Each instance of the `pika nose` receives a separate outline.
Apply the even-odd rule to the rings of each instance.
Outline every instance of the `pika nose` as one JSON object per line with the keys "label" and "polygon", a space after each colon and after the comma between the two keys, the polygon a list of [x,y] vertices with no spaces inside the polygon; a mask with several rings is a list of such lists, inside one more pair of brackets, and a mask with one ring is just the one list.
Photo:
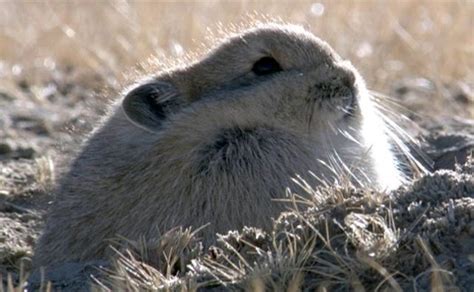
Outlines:
{"label": "pika nose", "polygon": [[354,88],[356,81],[356,77],[353,70],[352,65],[347,61],[343,61],[337,66],[336,66],[335,70],[337,71],[337,75],[341,76],[342,82],[344,85],[350,88]]}
{"label": "pika nose", "polygon": [[356,78],[353,72],[349,71],[346,71],[346,73],[343,79],[343,84],[349,88],[353,88],[355,86]]}
{"label": "pika nose", "polygon": [[333,65],[334,66],[319,67],[317,71],[318,81],[312,85],[313,98],[329,99],[338,98],[352,100],[356,95],[357,90],[356,87],[356,76],[351,69],[351,67],[344,62],[341,62],[341,64]]}

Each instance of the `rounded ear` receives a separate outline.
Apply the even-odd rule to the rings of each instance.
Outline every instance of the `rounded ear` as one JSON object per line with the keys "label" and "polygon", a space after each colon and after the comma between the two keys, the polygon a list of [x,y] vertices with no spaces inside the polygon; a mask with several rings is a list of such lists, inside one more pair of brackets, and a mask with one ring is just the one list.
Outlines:
{"label": "rounded ear", "polygon": [[169,114],[175,111],[178,105],[178,100],[175,98],[179,95],[177,89],[170,83],[162,81],[154,81],[139,86],[129,92],[122,102],[122,108],[127,118],[135,125],[143,129],[153,132],[157,132],[160,128],[163,122]]}

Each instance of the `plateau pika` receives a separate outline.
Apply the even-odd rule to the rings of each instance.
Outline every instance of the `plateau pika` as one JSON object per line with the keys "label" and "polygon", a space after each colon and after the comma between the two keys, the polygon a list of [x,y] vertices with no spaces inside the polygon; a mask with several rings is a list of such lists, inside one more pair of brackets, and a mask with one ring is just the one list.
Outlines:
{"label": "plateau pika", "polygon": [[157,74],[133,88],[112,106],[109,115],[93,132],[71,165],[69,171],[60,181],[44,232],[36,248],[35,267],[71,261],[88,260],[104,257],[110,240],[118,235],[131,239],[151,239],[176,226],[195,227],[210,224],[200,232],[205,242],[211,243],[217,234],[246,226],[271,227],[271,219],[287,208],[284,203],[274,201],[284,196],[286,187],[297,188],[291,178],[298,174],[311,185],[319,184],[318,178],[331,183],[336,176],[328,166],[340,160],[346,169],[351,169],[354,180],[365,181],[375,188],[388,189],[397,187],[403,179],[384,129],[384,123],[377,114],[363,80],[351,63],[343,59],[326,43],[298,26],[266,24],[229,37],[200,61]]}

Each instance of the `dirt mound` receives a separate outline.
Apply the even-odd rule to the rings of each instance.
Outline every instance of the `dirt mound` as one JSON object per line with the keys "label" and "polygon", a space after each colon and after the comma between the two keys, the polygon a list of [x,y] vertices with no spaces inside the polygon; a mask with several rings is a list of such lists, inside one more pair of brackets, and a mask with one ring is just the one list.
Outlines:
{"label": "dirt mound", "polygon": [[[82,264],[72,263],[53,268],[47,275],[58,287],[70,289],[83,289],[92,271],[101,284],[100,289],[124,289],[153,290],[164,288],[208,289],[212,290],[245,288],[279,290],[311,290],[324,287],[333,291],[389,289],[401,291],[427,290],[439,288],[468,290],[474,286],[474,166],[472,158],[454,171],[441,170],[423,177],[389,194],[385,194],[344,186],[310,189],[312,200],[301,202],[295,194],[290,195],[288,203],[292,210],[281,215],[275,222],[273,230],[270,234],[251,227],[223,235],[217,245],[205,251],[198,239],[199,233],[180,229],[169,232],[154,242],[125,242],[119,250],[118,260],[110,264],[103,262]],[[29,280],[38,286],[38,277]]]}

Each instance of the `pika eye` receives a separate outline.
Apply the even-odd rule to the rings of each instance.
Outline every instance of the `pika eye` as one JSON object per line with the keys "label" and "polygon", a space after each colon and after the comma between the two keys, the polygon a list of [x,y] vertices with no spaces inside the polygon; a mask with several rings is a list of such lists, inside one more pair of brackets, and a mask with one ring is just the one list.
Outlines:
{"label": "pika eye", "polygon": [[280,65],[274,58],[270,57],[263,57],[254,64],[252,70],[257,76],[272,74],[277,72],[282,71],[282,69]]}

